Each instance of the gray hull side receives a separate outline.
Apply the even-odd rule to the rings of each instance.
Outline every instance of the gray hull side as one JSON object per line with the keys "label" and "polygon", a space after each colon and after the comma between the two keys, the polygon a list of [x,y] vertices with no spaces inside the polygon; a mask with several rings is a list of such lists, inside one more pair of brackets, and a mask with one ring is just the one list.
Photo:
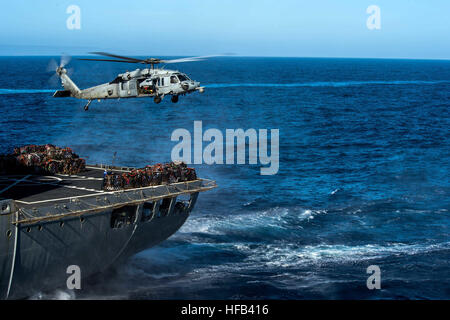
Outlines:
{"label": "gray hull side", "polygon": [[[135,222],[117,229],[111,227],[111,210],[89,215],[62,220],[42,223],[38,225],[21,226],[17,227],[17,239],[13,227],[12,234],[0,243],[0,293],[2,298],[20,298],[29,296],[40,291],[51,289],[64,285],[70,275],[66,273],[68,266],[75,265],[80,266],[82,279],[105,270],[113,264],[122,262],[132,255],[147,248],[151,247],[167,239],[181,227],[189,215],[189,210],[184,211],[172,212],[166,216],[154,217],[150,221],[141,222],[142,209],[140,204]],[[12,215],[2,216],[2,220],[7,218],[12,219]],[[1,230],[3,235],[8,231]],[[8,223],[0,223],[4,227]]]}

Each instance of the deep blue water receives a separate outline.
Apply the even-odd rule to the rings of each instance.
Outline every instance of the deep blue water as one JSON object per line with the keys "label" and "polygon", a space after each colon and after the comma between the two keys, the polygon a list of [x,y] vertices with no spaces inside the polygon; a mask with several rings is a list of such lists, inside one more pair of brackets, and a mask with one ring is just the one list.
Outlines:
{"label": "deep blue water", "polygon": [[[158,105],[147,99],[93,102],[89,112],[84,112],[80,100],[52,98],[53,89],[59,87],[48,82],[48,57],[14,58],[2,57],[0,61],[0,106],[1,113],[0,152],[8,152],[12,146],[30,143],[49,143],[71,146],[91,163],[109,163],[117,150],[117,163],[134,166],[170,160],[171,149],[177,143],[169,141],[172,131],[180,127],[193,131],[193,120],[202,120],[204,129],[280,128],[280,170],[276,176],[260,176],[259,165],[194,165],[200,176],[216,180],[219,187],[200,196],[193,214],[179,232],[159,246],[138,254],[115,275],[76,294],[78,298],[133,298],[170,299],[174,298],[215,299],[241,298],[320,299],[450,299],[450,174],[450,114],[450,61],[343,59],[245,58],[232,57],[216,58],[204,62],[180,64],[178,68],[206,86],[206,93],[182,97],[177,105],[167,99]],[[69,66],[74,68],[73,79],[81,89],[108,81],[131,66],[122,64],[90,63],[73,60]],[[367,290],[366,267],[377,264],[381,270],[381,290]]]}

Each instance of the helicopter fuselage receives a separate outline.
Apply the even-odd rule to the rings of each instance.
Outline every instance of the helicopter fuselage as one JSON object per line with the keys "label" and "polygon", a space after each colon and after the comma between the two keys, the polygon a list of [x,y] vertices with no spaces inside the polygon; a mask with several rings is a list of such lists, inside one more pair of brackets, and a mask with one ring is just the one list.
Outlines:
{"label": "helicopter fuselage", "polygon": [[155,103],[159,103],[167,95],[172,95],[172,102],[178,102],[178,96],[183,95],[197,91],[203,92],[204,88],[200,86],[200,82],[192,80],[185,74],[177,71],[153,68],[138,69],[118,75],[113,81],[96,86],[80,90],[68,76],[65,68],[59,68],[57,72],[61,79],[62,84],[65,89],[64,91],[56,91],[53,97],[72,97],[90,100],[85,107],[86,110],[92,100],[127,98],[152,97],[154,98]]}

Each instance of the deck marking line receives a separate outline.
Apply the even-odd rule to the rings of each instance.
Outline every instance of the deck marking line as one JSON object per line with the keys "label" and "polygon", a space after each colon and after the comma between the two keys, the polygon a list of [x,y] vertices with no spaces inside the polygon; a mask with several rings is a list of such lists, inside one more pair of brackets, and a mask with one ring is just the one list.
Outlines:
{"label": "deck marking line", "polygon": [[1,194],[14,186],[21,182],[26,180],[27,178],[31,176],[32,175],[28,175],[19,180],[17,180],[13,183],[7,187],[1,190],[0,193]]}

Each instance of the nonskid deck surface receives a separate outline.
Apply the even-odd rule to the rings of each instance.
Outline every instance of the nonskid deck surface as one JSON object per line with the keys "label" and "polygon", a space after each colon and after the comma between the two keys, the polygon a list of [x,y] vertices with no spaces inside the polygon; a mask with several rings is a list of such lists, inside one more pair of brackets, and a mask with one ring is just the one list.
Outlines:
{"label": "nonskid deck surface", "polygon": [[[100,194],[105,193],[102,189],[103,176],[105,169],[99,167],[87,166],[86,171],[73,175],[56,174],[51,176],[29,175],[16,175],[0,176],[0,199],[14,199],[20,204],[31,204],[49,200],[53,200],[83,196]],[[122,172],[126,170],[111,170]]]}
{"label": "nonskid deck surface", "polygon": [[[12,199],[19,213],[16,223],[36,223],[46,220],[56,220],[63,217],[102,212],[127,205],[136,205],[141,203],[158,201],[164,198],[171,198],[206,191],[217,187],[215,180],[201,179],[136,188],[113,191],[102,191],[103,176],[105,168],[94,166],[86,166],[86,170],[79,174],[72,175],[56,174],[51,176],[37,175],[16,175],[0,176],[0,200]],[[107,170],[119,173],[128,172],[133,168],[119,167]]]}

